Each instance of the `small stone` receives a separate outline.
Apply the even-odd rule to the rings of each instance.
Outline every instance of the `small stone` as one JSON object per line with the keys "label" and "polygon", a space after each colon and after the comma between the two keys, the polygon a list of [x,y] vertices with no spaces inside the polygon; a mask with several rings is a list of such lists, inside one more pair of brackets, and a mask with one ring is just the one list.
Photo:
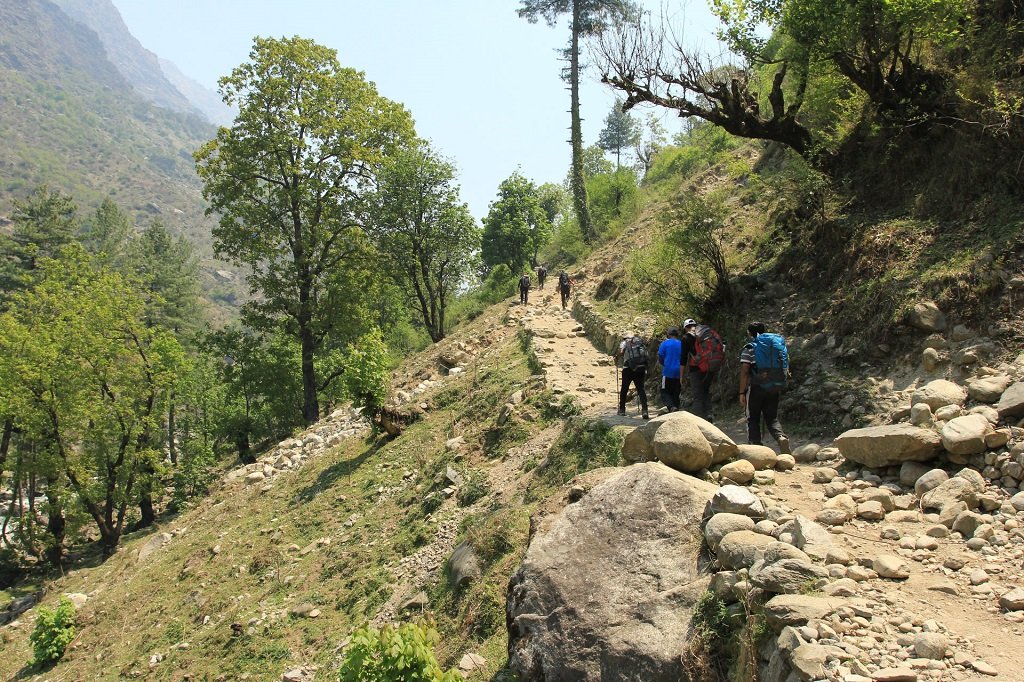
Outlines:
{"label": "small stone", "polygon": [[908,566],[900,557],[889,555],[883,555],[876,558],[872,561],[872,568],[880,577],[892,579],[907,579],[910,575]]}

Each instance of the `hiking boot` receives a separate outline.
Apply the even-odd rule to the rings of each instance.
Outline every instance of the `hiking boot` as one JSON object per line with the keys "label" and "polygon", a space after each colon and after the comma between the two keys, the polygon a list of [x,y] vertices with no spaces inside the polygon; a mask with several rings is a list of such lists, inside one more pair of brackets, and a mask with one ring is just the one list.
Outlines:
{"label": "hiking boot", "polygon": [[642,414],[642,419],[647,420],[651,419],[650,418],[649,413],[645,410]]}
{"label": "hiking boot", "polygon": [[790,443],[789,439],[785,436],[781,436],[778,441],[778,443],[780,450],[780,454],[791,454]]}
{"label": "hiking boot", "polygon": [[626,415],[626,411],[624,409],[620,408],[619,410],[618,408],[617,415],[620,416],[624,416]]}

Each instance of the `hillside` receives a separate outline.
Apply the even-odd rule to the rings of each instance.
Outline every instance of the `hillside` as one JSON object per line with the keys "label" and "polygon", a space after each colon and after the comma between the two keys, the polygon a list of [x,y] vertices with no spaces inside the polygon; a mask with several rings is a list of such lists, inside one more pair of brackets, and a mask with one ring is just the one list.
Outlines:
{"label": "hillside", "polygon": [[12,198],[21,198],[42,182],[71,194],[84,213],[94,210],[104,198],[112,198],[141,226],[158,217],[174,232],[184,234],[196,245],[202,262],[209,303],[226,314],[234,301],[243,297],[239,276],[226,285],[213,276],[215,270],[231,270],[212,258],[210,231],[213,221],[204,215],[205,205],[190,154],[213,135],[213,128],[197,116],[183,114],[151,105],[139,97],[109,59],[97,35],[46,0],[31,0],[21,3],[0,3],[0,126],[4,131],[4,144],[0,152],[0,215],[7,215]]}

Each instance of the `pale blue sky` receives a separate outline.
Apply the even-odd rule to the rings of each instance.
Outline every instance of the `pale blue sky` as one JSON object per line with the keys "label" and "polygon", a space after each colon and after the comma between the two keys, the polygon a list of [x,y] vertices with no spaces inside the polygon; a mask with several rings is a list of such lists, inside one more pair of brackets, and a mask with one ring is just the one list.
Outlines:
{"label": "pale blue sky", "polygon": [[[458,166],[462,197],[478,220],[485,215],[500,182],[518,168],[534,182],[562,182],[569,166],[568,125],[569,94],[559,76],[561,65],[557,52],[568,40],[567,25],[530,24],[516,16],[517,0],[379,0],[375,2],[342,0],[113,0],[131,31],[146,48],[175,63],[187,75],[215,90],[217,79],[247,59],[253,37],[299,35],[336,49],[342,64],[362,70],[384,96],[403,103],[412,113],[420,136],[428,139]],[[675,24],[685,26],[687,40],[712,47],[714,22],[703,0],[671,0],[664,8]],[[582,92],[585,145],[594,144],[616,94],[587,72]],[[678,130],[678,119],[668,114],[663,120],[670,133]],[[644,0],[644,5],[660,15],[662,0]]]}

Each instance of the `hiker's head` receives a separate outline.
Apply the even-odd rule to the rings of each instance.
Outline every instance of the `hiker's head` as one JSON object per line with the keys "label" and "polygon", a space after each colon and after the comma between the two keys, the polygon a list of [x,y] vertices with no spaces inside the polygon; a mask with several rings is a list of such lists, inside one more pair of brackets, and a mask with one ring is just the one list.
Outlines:
{"label": "hiker's head", "polygon": [[697,326],[697,322],[692,319],[686,319],[683,324],[684,331],[690,332]]}
{"label": "hiker's head", "polygon": [[679,332],[678,328],[674,327],[670,327],[667,331],[668,336],[674,338],[678,337],[679,333]]}
{"label": "hiker's head", "polygon": [[760,322],[752,322],[747,326],[748,333],[751,337],[755,337],[762,333],[766,333],[766,327],[764,323]]}

